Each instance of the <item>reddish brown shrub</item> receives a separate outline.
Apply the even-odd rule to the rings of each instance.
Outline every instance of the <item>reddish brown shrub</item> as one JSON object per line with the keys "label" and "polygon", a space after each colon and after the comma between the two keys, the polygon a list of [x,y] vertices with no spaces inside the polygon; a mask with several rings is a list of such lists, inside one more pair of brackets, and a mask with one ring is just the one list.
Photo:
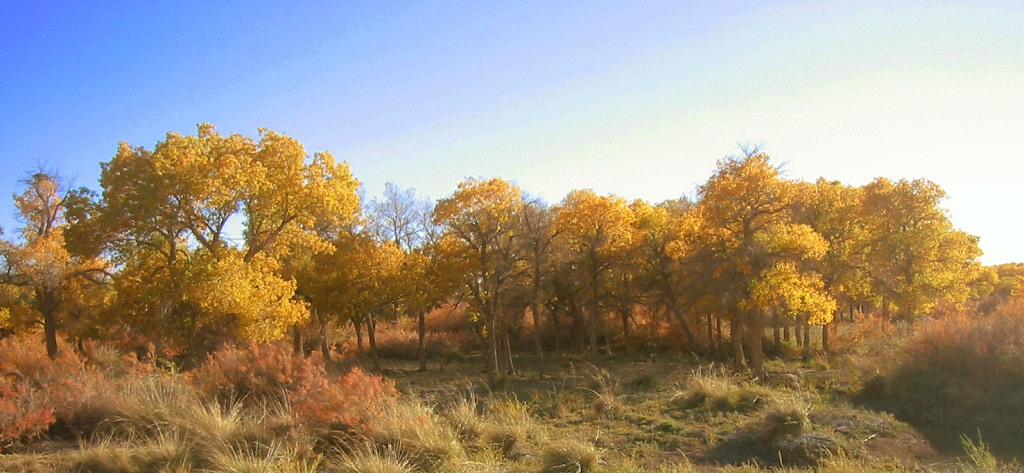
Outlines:
{"label": "reddish brown shrub", "polygon": [[40,341],[22,338],[10,338],[0,341],[0,441],[6,447],[34,439],[50,431],[56,426],[78,433],[94,428],[95,424],[103,420],[103,415],[92,411],[96,400],[116,390],[109,379],[90,367],[72,351],[66,349],[54,360],[48,359]]}
{"label": "reddish brown shrub", "polygon": [[914,325],[914,333],[892,354],[878,354],[879,359],[890,360],[881,382],[868,384],[868,393],[884,401],[900,413],[913,418],[967,421],[976,418],[992,418],[994,424],[1014,424],[1018,427],[1023,420],[1018,406],[1024,401],[1020,388],[1024,381],[1024,307],[1019,305],[999,310],[988,316],[959,316],[920,322]]}
{"label": "reddish brown shrub", "polygon": [[378,376],[368,375],[356,368],[341,377],[330,377],[317,355],[309,358],[293,355],[290,349],[283,345],[253,345],[244,348],[226,347],[212,354],[204,364],[190,374],[193,383],[203,395],[216,399],[247,403],[281,402],[289,404],[293,412],[300,421],[314,428],[323,427],[361,429],[398,396],[392,382]]}

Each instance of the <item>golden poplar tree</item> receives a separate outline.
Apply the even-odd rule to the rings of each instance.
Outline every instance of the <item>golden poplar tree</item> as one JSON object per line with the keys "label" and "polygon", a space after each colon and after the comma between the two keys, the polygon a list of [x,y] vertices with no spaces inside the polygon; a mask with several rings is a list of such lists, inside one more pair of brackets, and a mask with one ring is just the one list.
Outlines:
{"label": "golden poplar tree", "polygon": [[[98,289],[90,285],[107,283],[107,264],[103,259],[75,253],[68,250],[64,234],[66,227],[66,197],[57,178],[52,174],[40,171],[22,181],[23,191],[13,197],[22,225],[19,238],[12,240],[0,240],[0,257],[4,265],[4,272],[0,277],[7,305],[3,322],[8,329],[19,330],[29,329],[38,324],[42,326],[47,354],[52,359],[58,355],[57,330],[68,321],[69,307],[82,302]],[[101,295],[93,298],[93,303],[103,301]]]}

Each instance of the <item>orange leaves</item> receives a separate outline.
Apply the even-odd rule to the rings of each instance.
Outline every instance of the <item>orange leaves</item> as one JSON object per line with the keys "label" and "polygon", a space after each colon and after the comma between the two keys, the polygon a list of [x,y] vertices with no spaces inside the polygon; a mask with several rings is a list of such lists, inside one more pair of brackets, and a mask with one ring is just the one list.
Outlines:
{"label": "orange leaves", "polygon": [[571,246],[579,253],[610,254],[623,250],[631,244],[633,233],[633,223],[635,219],[632,211],[625,200],[617,196],[599,196],[590,189],[573,191],[563,200],[555,220],[555,228],[564,234]]}
{"label": "orange leaves", "polygon": [[458,236],[472,245],[485,244],[498,235],[511,230],[513,215],[523,206],[521,189],[506,181],[498,178],[487,180],[468,179],[458,184],[458,190],[450,197],[439,201],[434,210],[435,222],[452,230]]}

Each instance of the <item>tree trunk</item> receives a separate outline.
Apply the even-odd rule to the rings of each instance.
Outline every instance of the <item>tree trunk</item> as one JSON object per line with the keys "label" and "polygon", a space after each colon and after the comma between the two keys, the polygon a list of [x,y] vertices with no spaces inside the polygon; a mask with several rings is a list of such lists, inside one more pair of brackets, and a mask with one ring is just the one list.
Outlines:
{"label": "tree trunk", "polygon": [[718,354],[721,350],[721,346],[723,339],[722,318],[719,314],[715,316],[716,331],[716,335],[713,349],[714,353]]}
{"label": "tree trunk", "polygon": [[54,293],[46,289],[44,289],[38,292],[41,299],[40,310],[43,316],[44,334],[44,340],[48,356],[51,360],[56,359],[59,354],[59,350],[57,342],[57,329],[58,321],[57,312],[59,304],[59,300]]}
{"label": "tree trunk", "polygon": [[379,372],[381,369],[380,361],[375,338],[375,321],[372,316],[367,318],[367,332],[371,355],[373,370]]}
{"label": "tree trunk", "polygon": [[573,341],[576,351],[581,354],[586,351],[586,324],[582,310],[577,304],[573,303],[570,308],[570,314],[572,318],[572,325],[571,329],[573,337]]}
{"label": "tree trunk", "polygon": [[357,352],[361,357],[364,353],[364,348],[362,327],[362,323],[360,319],[354,318],[352,321],[355,331],[357,339]]}
{"label": "tree trunk", "polygon": [[822,330],[821,334],[822,338],[822,351],[827,355],[830,351],[830,324],[826,323],[827,324],[822,325]]}
{"label": "tree trunk", "polygon": [[747,343],[750,356],[750,367],[754,375],[763,380],[767,377],[764,366],[764,353],[762,343],[762,338],[765,322],[765,315],[759,311],[754,310],[749,314],[748,323],[748,328],[746,332]]}
{"label": "tree trunk", "polygon": [[710,312],[706,316],[706,332],[708,347],[709,352],[714,352],[714,333],[713,316]]}
{"label": "tree trunk", "polygon": [[498,335],[496,331],[497,326],[494,315],[492,314],[487,317],[487,352],[485,355],[485,368],[488,374],[495,376],[499,373],[498,356]]}
{"label": "tree trunk", "polygon": [[734,352],[734,364],[737,369],[743,369],[746,365],[743,344],[744,334],[745,330],[743,318],[738,315],[734,315],[730,323],[730,337]]}
{"label": "tree trunk", "polygon": [[423,372],[427,371],[427,359],[425,345],[425,335],[426,329],[425,312],[419,312],[418,317],[418,352],[419,364],[418,371]]}
{"label": "tree trunk", "polygon": [[516,376],[516,371],[513,359],[511,346],[509,337],[508,330],[505,330],[502,337],[507,364],[507,374],[511,376]]}
{"label": "tree trunk", "polygon": [[612,338],[611,333],[607,330],[602,330],[605,337],[606,347],[606,355],[611,356],[612,354]]}
{"label": "tree trunk", "polygon": [[687,341],[689,351],[693,352],[697,350],[698,346],[695,336],[688,325],[685,317],[673,303],[668,309],[675,318],[677,322],[680,326]]}
{"label": "tree trunk", "polygon": [[318,311],[314,309],[312,312],[320,334],[320,348],[325,363],[330,362],[331,358],[328,331],[325,323],[319,315]]}
{"label": "tree trunk", "polygon": [[591,310],[590,319],[588,329],[590,349],[590,353],[595,356],[598,352],[598,333],[601,323],[599,300],[598,278],[599,276],[596,267],[592,267],[590,272],[591,296],[590,306]]}
{"label": "tree trunk", "polygon": [[630,329],[631,309],[626,309],[621,311],[621,320],[623,332],[623,342],[627,353],[632,353],[632,347],[630,335]]}
{"label": "tree trunk", "polygon": [[802,360],[805,362],[809,361],[811,357],[810,333],[809,326],[808,317],[804,316],[802,320],[803,343]]}
{"label": "tree trunk", "polygon": [[303,344],[302,335],[298,324],[293,324],[292,330],[292,334],[293,354],[296,356],[303,356]]}
{"label": "tree trunk", "polygon": [[531,309],[534,328],[534,340],[536,353],[539,359],[543,359],[542,332],[542,326],[540,312],[541,303],[540,298],[540,271],[536,264],[534,268],[532,286]]}
{"label": "tree trunk", "polygon": [[557,310],[551,310],[550,315],[553,327],[554,341],[554,349],[556,353],[562,353],[561,340],[561,321]]}
{"label": "tree trunk", "polygon": [[772,314],[773,336],[773,348],[776,353],[781,353],[781,335],[780,318],[777,312]]}
{"label": "tree trunk", "polygon": [[788,319],[784,325],[783,332],[783,338],[784,342],[789,343],[791,340],[791,330],[792,326]]}
{"label": "tree trunk", "polygon": [[589,351],[591,355],[596,355],[598,352],[598,345],[599,315],[599,311],[596,302],[591,310],[590,318],[588,326],[588,335]]}
{"label": "tree trunk", "polygon": [[47,355],[51,360],[56,359],[59,354],[56,335],[57,333],[57,320],[55,313],[52,311],[47,311],[43,313],[44,319],[44,335]]}

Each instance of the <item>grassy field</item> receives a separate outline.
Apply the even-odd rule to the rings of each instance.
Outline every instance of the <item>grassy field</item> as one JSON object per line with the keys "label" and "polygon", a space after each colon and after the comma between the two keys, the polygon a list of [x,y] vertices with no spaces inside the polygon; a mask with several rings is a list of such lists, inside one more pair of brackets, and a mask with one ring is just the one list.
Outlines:
{"label": "grassy field", "polygon": [[[491,380],[482,374],[479,359],[432,361],[428,372],[417,372],[413,361],[384,359],[383,379],[352,368],[362,362],[353,359],[331,362],[291,357],[285,347],[254,347],[224,351],[204,366],[185,374],[148,367],[99,347],[80,360],[59,362],[44,370],[22,346],[6,343],[6,371],[17,370],[23,382],[48,388],[35,396],[63,397],[54,422],[35,432],[26,427],[19,438],[9,436],[0,460],[0,471],[140,472],[144,471],[307,472],[677,472],[706,471],[1018,471],[1010,458],[997,459],[977,437],[954,450],[937,451],[927,437],[889,413],[866,407],[860,399],[871,381],[857,367],[771,360],[769,380],[753,380],[717,362],[682,356],[634,356],[585,358],[573,355],[519,358],[519,374]],[[23,405],[23,422],[32,422],[30,405]]]}

